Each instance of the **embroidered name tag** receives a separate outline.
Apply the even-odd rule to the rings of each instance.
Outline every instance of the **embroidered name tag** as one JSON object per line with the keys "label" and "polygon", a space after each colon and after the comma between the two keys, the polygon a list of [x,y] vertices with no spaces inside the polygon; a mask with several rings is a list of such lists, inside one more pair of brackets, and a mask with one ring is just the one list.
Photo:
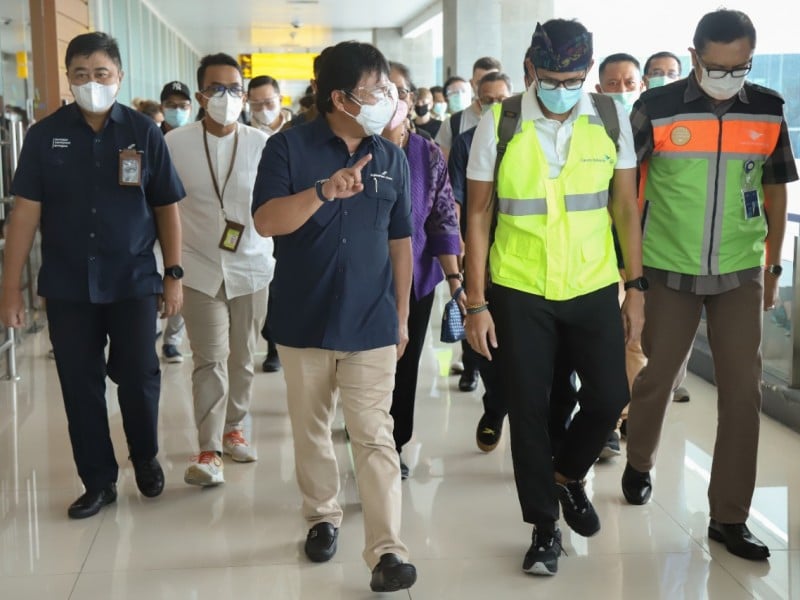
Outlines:
{"label": "embroidered name tag", "polygon": [[53,138],[51,148],[68,148],[71,144],[71,140],[67,138]]}

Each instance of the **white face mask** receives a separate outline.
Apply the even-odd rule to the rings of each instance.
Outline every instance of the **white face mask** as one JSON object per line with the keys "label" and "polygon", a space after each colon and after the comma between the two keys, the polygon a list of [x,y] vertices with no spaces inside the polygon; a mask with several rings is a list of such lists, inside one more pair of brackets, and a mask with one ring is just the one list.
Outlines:
{"label": "white face mask", "polygon": [[374,104],[361,104],[361,109],[359,114],[354,116],[349,113],[345,112],[349,116],[355,119],[358,124],[361,125],[367,135],[380,135],[395,114],[397,105],[397,99],[390,97],[383,97]]}
{"label": "white face mask", "polygon": [[222,97],[213,97],[208,99],[207,112],[212,119],[223,126],[227,126],[236,122],[238,119],[243,107],[243,97],[233,98],[226,91]]}
{"label": "white face mask", "polygon": [[704,92],[714,99],[721,100],[728,100],[737,94],[742,88],[745,82],[745,77],[734,78],[729,72],[723,78],[717,79],[709,78],[705,69],[701,69],[701,78],[699,83]]}
{"label": "white face mask", "polygon": [[280,109],[272,110],[265,110],[256,111],[251,113],[252,121],[259,126],[268,126],[276,120],[277,120],[280,115]]}
{"label": "white face mask", "polygon": [[91,113],[104,113],[112,106],[115,100],[119,87],[118,83],[105,85],[92,81],[82,85],[71,85],[70,88],[77,104],[84,110]]}

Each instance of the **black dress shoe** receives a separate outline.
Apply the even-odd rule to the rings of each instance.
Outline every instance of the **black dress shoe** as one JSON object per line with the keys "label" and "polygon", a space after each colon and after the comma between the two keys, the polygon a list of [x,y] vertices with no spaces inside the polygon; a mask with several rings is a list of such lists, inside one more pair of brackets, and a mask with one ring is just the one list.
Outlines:
{"label": "black dress shoe", "polygon": [[460,375],[458,386],[460,391],[465,392],[469,392],[474,391],[477,387],[479,374],[477,370],[466,370]]}
{"label": "black dress shoe", "polygon": [[320,522],[314,526],[309,530],[305,544],[305,552],[309,559],[314,562],[325,562],[330,560],[336,552],[337,548],[338,529],[328,522]]}
{"label": "black dress shoe", "polygon": [[145,460],[132,460],[137,486],[141,493],[147,497],[156,497],[162,493],[164,486],[164,476],[163,471],[156,457]]}
{"label": "black dress shoe", "polygon": [[737,556],[750,560],[765,560],[770,556],[770,552],[767,546],[751,533],[745,523],[731,524],[722,524],[711,518],[709,525],[708,532],[708,537],[713,540],[723,543],[728,551]]}
{"label": "black dress shoe", "polygon": [[281,363],[278,354],[277,349],[272,348],[268,350],[265,360],[262,364],[262,368],[263,372],[277,372],[281,370]]}
{"label": "black dress shoe", "polygon": [[639,472],[632,468],[629,463],[626,465],[622,478],[622,490],[625,498],[630,504],[637,505],[642,505],[648,502],[652,493],[652,484],[649,472]]}
{"label": "black dress shoe", "polygon": [[404,562],[396,555],[391,553],[382,555],[379,562],[373,570],[370,583],[370,587],[373,592],[391,592],[409,588],[415,583],[417,577],[416,570],[413,564]]}
{"label": "black dress shoe", "polygon": [[93,516],[99,512],[101,508],[114,502],[117,496],[116,485],[112,483],[105,488],[93,491],[87,491],[74,502],[68,509],[68,516],[73,519],[81,519]]}

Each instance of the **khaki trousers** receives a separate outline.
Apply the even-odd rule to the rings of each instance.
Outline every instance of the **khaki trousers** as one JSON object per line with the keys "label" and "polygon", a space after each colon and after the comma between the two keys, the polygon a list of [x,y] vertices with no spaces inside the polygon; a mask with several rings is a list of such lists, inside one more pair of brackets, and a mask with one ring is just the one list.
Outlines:
{"label": "khaki trousers", "polygon": [[323,521],[332,523],[338,529],[342,520],[342,509],[337,500],[340,477],[331,435],[331,426],[335,416],[337,396],[341,398],[345,422],[352,446],[355,463],[355,475],[364,514],[365,546],[362,556],[371,570],[384,553],[393,553],[406,560],[409,552],[399,538],[401,520],[402,498],[399,459],[393,437],[393,420],[389,413],[397,359],[395,346],[359,352],[342,352],[313,348],[297,348],[278,345],[287,387],[288,409],[293,431],[297,480],[303,500],[303,514],[310,526]]}
{"label": "khaki trousers", "polygon": [[701,316],[701,309],[705,307],[718,396],[718,422],[709,489],[710,517],[724,523],[743,523],[747,518],[755,484],[760,421],[762,360],[760,352],[763,296],[763,275],[730,291],[716,295],[701,296],[668,288],[663,282],[652,278],[646,300],[643,346],[648,362],[635,380],[628,421],[627,459],[636,471],[650,471],[655,464],[663,423],[677,376],[692,344]]}
{"label": "khaki trousers", "polygon": [[195,417],[200,451],[222,452],[222,436],[230,430],[242,428],[242,423],[249,410],[254,373],[253,360],[259,333],[266,313],[267,288],[231,299],[227,298],[223,284],[214,298],[191,288],[184,287],[183,315],[193,356],[192,385]]}

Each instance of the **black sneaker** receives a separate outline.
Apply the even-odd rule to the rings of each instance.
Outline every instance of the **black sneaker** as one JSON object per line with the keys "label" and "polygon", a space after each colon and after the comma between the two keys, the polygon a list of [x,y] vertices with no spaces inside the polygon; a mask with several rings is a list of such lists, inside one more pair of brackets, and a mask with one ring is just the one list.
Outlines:
{"label": "black sneaker", "polygon": [[502,419],[498,422],[490,418],[484,413],[478,423],[476,434],[476,439],[477,445],[481,451],[488,453],[495,449],[498,444],[502,434],[503,423]]}
{"label": "black sneaker", "polygon": [[169,363],[183,363],[183,357],[181,353],[174,344],[164,344],[162,347],[162,355],[165,361]]}
{"label": "black sneaker", "polygon": [[404,462],[401,456],[399,458],[400,464],[401,480],[406,480],[409,476],[410,472],[409,468]]}
{"label": "black sneaker", "polygon": [[458,386],[460,391],[465,392],[471,392],[477,389],[479,376],[478,370],[464,370],[459,379]]}
{"label": "black sneaker", "polygon": [[391,592],[409,588],[416,582],[417,575],[414,565],[410,563],[404,562],[395,554],[388,553],[381,556],[379,562],[373,570],[370,583],[370,587],[373,592]]}
{"label": "black sneaker", "polygon": [[536,575],[547,576],[556,575],[558,568],[558,558],[562,552],[561,537],[561,533],[560,529],[556,527],[553,531],[540,531],[535,526],[532,537],[532,543],[524,558],[523,567],[523,571],[529,574]]}
{"label": "black sneaker", "polygon": [[600,452],[599,459],[606,460],[621,455],[620,444],[620,437],[616,431],[611,431],[607,440]]}
{"label": "black sneaker", "polygon": [[600,523],[597,513],[585,493],[583,481],[572,481],[565,485],[556,484],[559,499],[562,509],[564,519],[573,531],[584,537],[589,537],[597,533],[600,529]]}

